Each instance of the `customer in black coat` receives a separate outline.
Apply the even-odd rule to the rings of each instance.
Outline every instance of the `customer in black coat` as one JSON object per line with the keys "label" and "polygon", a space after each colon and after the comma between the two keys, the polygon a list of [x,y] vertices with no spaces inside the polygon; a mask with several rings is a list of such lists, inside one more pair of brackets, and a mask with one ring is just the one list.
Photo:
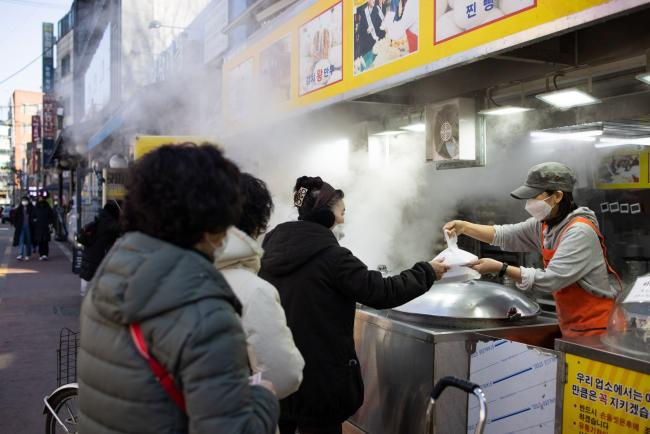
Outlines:
{"label": "customer in black coat", "polygon": [[294,200],[299,212],[299,220],[282,224],[266,235],[263,246],[265,250],[259,275],[277,288],[296,344],[305,359],[304,380],[298,391],[281,401],[280,429],[282,434],[295,432],[297,426],[302,434],[315,433],[341,433],[341,424],[356,412],[363,402],[364,388],[353,339],[356,302],[380,309],[398,306],[425,293],[447,268],[439,262],[420,262],[397,276],[383,278],[380,272],[371,270],[349,250],[340,246],[332,229],[344,221],[343,192],[333,188],[319,178],[302,177],[296,182]]}
{"label": "customer in black coat", "polygon": [[84,247],[80,272],[80,278],[89,281],[93,278],[98,267],[121,233],[120,222],[120,207],[116,201],[112,200],[106,203],[100,212],[95,224],[94,232],[89,244]]}
{"label": "customer in black coat", "polygon": [[49,243],[51,239],[50,232],[50,228],[54,223],[54,213],[46,199],[44,194],[39,196],[36,204],[34,207],[33,217],[34,236],[33,243],[38,246],[39,256],[39,260],[47,260],[49,255]]}

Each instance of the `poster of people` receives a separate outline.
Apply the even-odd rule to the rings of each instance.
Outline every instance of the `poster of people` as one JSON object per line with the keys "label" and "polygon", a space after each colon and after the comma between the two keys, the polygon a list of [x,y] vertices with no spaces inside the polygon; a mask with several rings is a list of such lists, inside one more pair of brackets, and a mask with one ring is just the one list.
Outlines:
{"label": "poster of people", "polygon": [[356,0],[354,11],[354,75],[391,62],[418,51],[419,21],[419,0]]}
{"label": "poster of people", "polygon": [[300,56],[300,83],[299,92],[301,96],[330,85],[342,80],[342,67],[343,55],[342,51],[343,25],[342,2],[329,8],[299,28]]}
{"label": "poster of people", "polygon": [[537,0],[434,0],[435,18],[435,42],[439,43],[469,31],[475,28],[534,7],[536,6]]}
{"label": "poster of people", "polygon": [[596,176],[596,184],[637,184],[641,182],[640,163],[640,155],[639,151],[633,150],[629,150],[612,153],[605,156],[600,160]]}
{"label": "poster of people", "polygon": [[262,83],[262,89],[270,94],[266,95],[270,100],[279,102],[288,100],[290,96],[291,76],[291,40],[289,34],[287,36],[274,43],[265,49],[260,54],[260,72]]}
{"label": "poster of people", "polygon": [[241,117],[249,108],[253,97],[253,80],[254,62],[252,57],[228,71],[227,107],[229,115],[233,118]]}

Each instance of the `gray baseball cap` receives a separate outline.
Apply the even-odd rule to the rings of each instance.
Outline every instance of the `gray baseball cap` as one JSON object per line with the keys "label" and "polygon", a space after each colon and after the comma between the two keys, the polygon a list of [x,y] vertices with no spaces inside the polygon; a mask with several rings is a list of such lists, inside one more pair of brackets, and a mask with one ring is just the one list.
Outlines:
{"label": "gray baseball cap", "polygon": [[547,162],[534,166],[529,170],[526,181],[523,185],[512,192],[511,196],[517,199],[531,199],[548,190],[557,191],[561,191],[571,193],[576,182],[576,176],[572,169],[562,163],[552,162]]}

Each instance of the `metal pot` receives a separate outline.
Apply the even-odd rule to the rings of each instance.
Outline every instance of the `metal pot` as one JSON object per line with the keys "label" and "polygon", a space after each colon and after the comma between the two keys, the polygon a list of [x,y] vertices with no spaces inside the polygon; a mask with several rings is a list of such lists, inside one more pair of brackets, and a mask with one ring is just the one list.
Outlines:
{"label": "metal pot", "polygon": [[481,280],[477,281],[450,283],[437,283],[425,294],[407,303],[392,310],[390,316],[400,320],[444,327],[457,327],[480,328],[506,326],[516,324],[524,324],[534,322],[541,310],[538,304],[518,290],[494,283]]}

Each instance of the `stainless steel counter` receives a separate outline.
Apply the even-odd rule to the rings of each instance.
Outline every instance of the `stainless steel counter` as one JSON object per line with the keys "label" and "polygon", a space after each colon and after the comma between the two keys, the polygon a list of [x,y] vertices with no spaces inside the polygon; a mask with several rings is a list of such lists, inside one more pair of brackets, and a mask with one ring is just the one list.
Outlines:
{"label": "stainless steel counter", "polygon": [[608,346],[603,343],[598,335],[593,337],[575,338],[567,338],[557,339],[555,345],[555,349],[563,353],[568,353],[609,364],[647,374],[650,374],[650,351],[645,358],[632,355]]}
{"label": "stainless steel counter", "polygon": [[[571,393],[572,385],[576,385],[576,367],[572,369],[566,360],[568,355],[576,356],[613,366],[615,368],[598,369],[602,379],[614,382],[628,377],[627,372],[634,371],[646,375],[650,375],[650,351],[646,357],[634,356],[608,346],[602,342],[600,336],[572,338],[556,339],[555,348],[560,353],[560,360],[556,394],[557,398],[556,405],[556,433],[561,434],[564,427],[576,424],[578,415],[570,410],[575,404],[576,398]],[[647,423],[647,419],[640,419],[636,416],[623,413],[631,423],[639,423],[643,428],[643,423]],[[645,393],[649,392],[647,376],[635,384]],[[619,413],[610,407],[603,407],[596,403],[597,411],[613,414],[618,417]],[[573,400],[573,405],[564,401],[568,399]],[[589,390],[594,390],[589,383]],[[627,373],[622,376],[621,372]],[[583,401],[590,404],[588,400]]]}
{"label": "stainless steel counter", "polygon": [[[363,406],[349,421],[364,432],[373,434],[414,433],[424,432],[425,412],[428,397],[435,382],[447,375],[469,378],[470,357],[478,340],[507,339],[552,349],[552,341],[560,334],[556,319],[540,315],[533,324],[477,329],[457,329],[441,326],[431,326],[406,322],[395,318],[395,313],[389,310],[379,311],[365,307],[357,309],[354,336],[365,385],[365,400]],[[449,390],[436,406],[436,421],[438,432],[467,432],[467,395],[457,390]]]}

